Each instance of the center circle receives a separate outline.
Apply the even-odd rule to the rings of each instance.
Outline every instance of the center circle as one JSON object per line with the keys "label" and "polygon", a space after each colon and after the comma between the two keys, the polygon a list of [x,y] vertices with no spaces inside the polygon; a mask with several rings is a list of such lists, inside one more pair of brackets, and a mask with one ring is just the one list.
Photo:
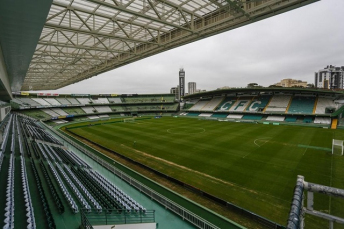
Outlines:
{"label": "center circle", "polygon": [[171,128],[167,130],[168,133],[175,134],[185,134],[183,135],[192,134],[196,134],[205,132],[205,129],[204,128],[200,128],[184,127],[174,127],[176,128]]}

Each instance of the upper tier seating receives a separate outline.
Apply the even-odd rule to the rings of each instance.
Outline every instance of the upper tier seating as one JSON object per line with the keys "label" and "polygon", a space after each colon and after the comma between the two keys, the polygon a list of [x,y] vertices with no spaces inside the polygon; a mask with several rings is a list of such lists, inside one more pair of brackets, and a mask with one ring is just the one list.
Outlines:
{"label": "upper tier seating", "polygon": [[112,112],[111,108],[108,106],[94,106],[94,110],[95,108],[99,113],[108,112]]}
{"label": "upper tier seating", "polygon": [[46,112],[44,113],[48,114],[53,117],[56,117],[61,116],[59,114],[49,109],[41,109],[41,111]]}
{"label": "upper tier seating", "polygon": [[331,124],[331,118],[329,117],[315,117],[314,122],[316,124]]}
{"label": "upper tier seating", "polygon": [[27,104],[31,106],[41,106],[41,104],[35,101],[30,98],[19,98],[17,99],[21,101],[25,104]]}
{"label": "upper tier seating", "polygon": [[60,104],[65,105],[70,105],[71,103],[65,98],[56,98],[56,99]]}
{"label": "upper tier seating", "polygon": [[246,112],[262,112],[264,108],[265,108],[269,101],[271,97],[272,96],[261,96],[257,98],[254,98],[248,107],[247,106]]}
{"label": "upper tier seating", "polygon": [[68,115],[68,113],[67,113],[63,110],[59,108],[51,108],[52,111],[62,116]]}
{"label": "upper tier seating", "polygon": [[274,95],[269,104],[266,110],[266,112],[285,112],[291,98],[291,96],[287,95]]}
{"label": "upper tier seating", "polygon": [[62,105],[54,98],[45,98],[44,100],[48,102],[50,104],[56,106],[54,105],[59,106]]}
{"label": "upper tier seating", "polygon": [[67,98],[67,99],[71,104],[76,105],[80,105],[80,103],[74,98]]}
{"label": "upper tier seating", "polygon": [[46,101],[42,98],[32,98],[32,99],[41,105],[46,106],[51,106],[51,104]]}
{"label": "upper tier seating", "polygon": [[246,108],[247,106],[250,102],[252,98],[239,98],[233,105],[229,110],[229,111],[236,112],[243,112]]}
{"label": "upper tier seating", "polygon": [[223,97],[216,97],[218,98],[214,98],[207,103],[201,110],[204,111],[213,111],[219,104],[223,99]]}
{"label": "upper tier seating", "polygon": [[97,99],[92,99],[91,101],[95,104],[108,104],[109,102],[107,98],[99,98]]}
{"label": "upper tier seating", "polygon": [[198,111],[202,109],[209,101],[210,100],[201,100],[197,102],[194,106],[189,109],[189,111]]}
{"label": "upper tier seating", "polygon": [[236,99],[236,98],[231,97],[227,97],[227,99],[226,97],[218,107],[217,110],[220,111],[228,111],[232,106],[235,103]]}
{"label": "upper tier seating", "polygon": [[227,116],[227,118],[232,119],[240,119],[244,116],[242,115],[231,114]]}
{"label": "upper tier seating", "polygon": [[285,116],[269,116],[265,119],[268,121],[284,121],[285,120]]}
{"label": "upper tier seating", "polygon": [[77,98],[77,100],[78,100],[80,104],[90,104],[91,100],[87,98]]}
{"label": "upper tier seating", "polygon": [[59,106],[62,105],[54,98],[45,98],[44,100],[48,102],[50,104],[56,106],[54,105]]}
{"label": "upper tier seating", "polygon": [[23,103],[20,99],[14,98],[12,100],[13,102],[18,104],[22,106],[25,106],[24,101]]}
{"label": "upper tier seating", "polygon": [[89,107],[81,107],[81,109],[85,111],[85,113],[89,114],[96,113],[94,111],[95,109],[91,106]]}
{"label": "upper tier seating", "polygon": [[116,97],[114,98],[108,98],[108,101],[111,103],[122,103],[122,102],[121,98]]}
{"label": "upper tier seating", "polygon": [[317,102],[316,111],[315,109],[315,114],[325,114],[326,112],[326,108],[329,107],[338,109],[337,108],[337,104],[332,100],[334,99],[328,98],[319,97]]}
{"label": "upper tier seating", "polygon": [[301,114],[312,114],[313,112],[313,111],[315,100],[317,98],[313,97],[295,96],[292,100],[292,101],[288,110],[288,113],[291,113],[296,114],[294,113]]}

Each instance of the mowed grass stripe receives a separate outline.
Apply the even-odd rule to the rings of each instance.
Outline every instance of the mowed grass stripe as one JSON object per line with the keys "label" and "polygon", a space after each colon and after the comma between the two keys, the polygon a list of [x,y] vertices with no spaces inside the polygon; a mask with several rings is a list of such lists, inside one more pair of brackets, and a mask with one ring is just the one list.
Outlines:
{"label": "mowed grass stripe", "polygon": [[[327,152],[308,148],[297,147],[298,144],[330,148],[333,135],[344,140],[344,133],[340,130],[326,130],[318,128],[314,128],[291,126],[273,126],[256,124],[236,123],[229,123],[183,118],[164,118],[160,119],[142,120],[137,123],[117,123],[79,128],[70,130],[75,133],[141,162],[183,181],[270,219],[284,224],[287,216],[293,189],[297,175],[304,175],[308,181],[329,185],[331,174],[330,168],[332,155]],[[339,183],[344,177],[342,169],[332,169],[332,183]],[[318,202],[321,209],[328,207],[328,200]],[[339,157],[339,166],[343,163],[343,158]],[[204,131],[196,132],[203,127]],[[319,223],[315,222],[314,227]]]}

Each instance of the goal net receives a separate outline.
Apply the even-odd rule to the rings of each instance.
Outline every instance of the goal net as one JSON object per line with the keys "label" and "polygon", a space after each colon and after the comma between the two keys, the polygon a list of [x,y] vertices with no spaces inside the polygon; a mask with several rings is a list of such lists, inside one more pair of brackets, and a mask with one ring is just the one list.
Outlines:
{"label": "goal net", "polygon": [[135,123],[135,118],[127,118],[125,119],[122,120],[126,123],[127,122],[133,123],[134,121]]}
{"label": "goal net", "polygon": [[344,141],[343,140],[339,140],[333,139],[332,148],[332,154],[337,155],[343,155],[343,147],[344,149],[343,143]]}

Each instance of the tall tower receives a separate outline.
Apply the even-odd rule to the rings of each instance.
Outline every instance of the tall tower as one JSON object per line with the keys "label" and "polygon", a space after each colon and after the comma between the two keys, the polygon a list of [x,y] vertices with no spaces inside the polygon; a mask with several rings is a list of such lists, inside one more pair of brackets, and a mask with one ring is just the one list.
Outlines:
{"label": "tall tower", "polygon": [[182,67],[179,71],[179,98],[181,102],[182,97],[184,97],[185,93],[185,72],[183,68]]}

